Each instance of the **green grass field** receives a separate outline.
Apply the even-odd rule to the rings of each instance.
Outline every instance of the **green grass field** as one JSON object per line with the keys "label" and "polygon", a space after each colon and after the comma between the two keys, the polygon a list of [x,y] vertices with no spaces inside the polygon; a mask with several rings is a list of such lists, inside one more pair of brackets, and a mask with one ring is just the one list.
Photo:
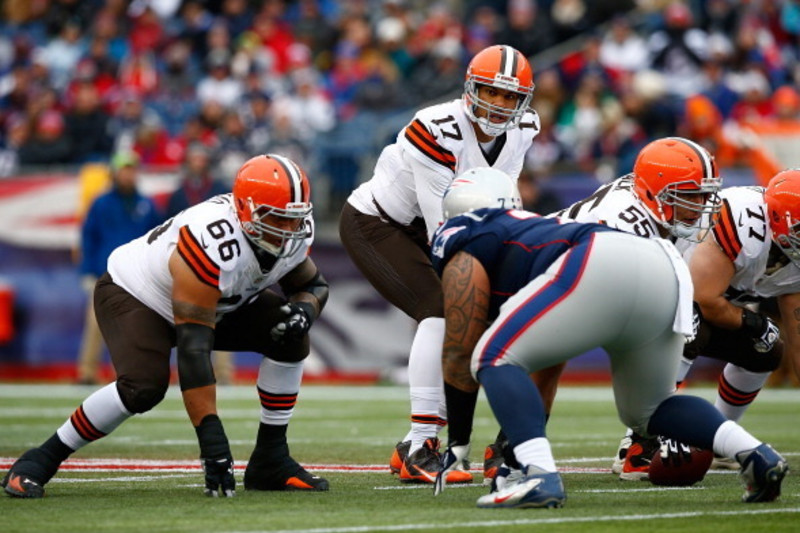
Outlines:
{"label": "green grass field", "polygon": [[[0,496],[0,531],[231,532],[357,533],[370,531],[615,532],[625,531],[694,532],[800,532],[800,420],[800,391],[794,389],[764,390],[743,419],[743,425],[784,454],[795,471],[787,475],[780,500],[769,504],[742,504],[738,475],[712,471],[701,484],[685,489],[662,489],[645,482],[622,482],[609,473],[610,461],[624,430],[615,413],[609,387],[561,387],[548,430],[569,497],[565,508],[554,510],[480,510],[474,501],[485,492],[478,469],[474,486],[449,488],[435,499],[429,486],[404,485],[388,473],[387,462],[393,446],[407,431],[408,395],[404,387],[303,387],[289,432],[292,455],[331,481],[331,491],[316,494],[248,492],[241,487],[242,469],[252,448],[258,424],[259,408],[254,387],[222,387],[219,392],[220,413],[232,444],[240,490],[234,499],[204,498],[195,437],[182,406],[178,390],[172,387],[166,400],[153,411],[130,420],[111,435],[77,452],[47,487],[47,496],[41,500],[19,500]],[[50,436],[93,389],[66,385],[0,385],[0,465],[3,474],[14,457]],[[495,436],[498,427],[482,397],[476,421],[472,457],[474,468],[479,468],[484,448]],[[689,387],[689,391],[711,399],[713,389]]]}

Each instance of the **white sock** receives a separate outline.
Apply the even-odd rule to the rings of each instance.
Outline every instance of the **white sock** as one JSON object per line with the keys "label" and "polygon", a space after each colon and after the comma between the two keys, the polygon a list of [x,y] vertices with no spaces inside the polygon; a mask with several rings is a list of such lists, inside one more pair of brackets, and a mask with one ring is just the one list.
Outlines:
{"label": "white sock", "polygon": [[539,437],[524,442],[513,448],[516,459],[522,466],[533,466],[546,472],[556,472],[557,470],[548,439],[544,437]]}
{"label": "white sock", "polygon": [[753,372],[729,363],[724,367],[718,386],[718,394],[714,405],[726,418],[738,422],[763,387],[771,372]]}
{"label": "white sock", "polygon": [[762,443],[734,421],[726,421],[720,426],[715,434],[713,444],[713,451],[718,455],[734,459],[738,453],[755,448]]}
{"label": "white sock", "polygon": [[273,425],[287,425],[293,413],[302,379],[303,369],[303,362],[279,362],[264,356],[260,364],[257,382],[257,388],[262,408],[260,419],[262,423]]}
{"label": "white sock", "polygon": [[126,409],[117,390],[116,382],[112,382],[93,393],[76,409],[70,417],[57,431],[60,440],[69,447],[76,450],[110,433],[126,420],[134,415]]}
{"label": "white sock", "polygon": [[440,415],[440,406],[444,404],[442,365],[441,358],[445,324],[443,318],[427,318],[419,323],[410,352],[408,370],[411,410],[411,430],[404,440],[411,440],[410,454],[419,449],[427,438],[435,437],[446,422]]}

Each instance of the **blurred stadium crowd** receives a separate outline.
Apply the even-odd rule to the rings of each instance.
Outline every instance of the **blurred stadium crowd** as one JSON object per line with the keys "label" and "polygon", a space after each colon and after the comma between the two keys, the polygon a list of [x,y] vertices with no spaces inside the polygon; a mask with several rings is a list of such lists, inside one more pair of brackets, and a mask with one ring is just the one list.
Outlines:
{"label": "blurred stadium crowd", "polygon": [[607,180],[630,170],[637,151],[653,138],[675,134],[693,138],[714,152],[722,166],[744,165],[753,169],[758,179],[800,162],[800,151],[792,147],[800,136],[800,68],[800,2],[792,0],[496,0],[4,0],[0,36],[0,176],[17,176],[57,166],[70,168],[96,161],[107,161],[114,152],[133,149],[147,169],[179,170],[192,143],[202,143],[213,155],[217,177],[230,181],[237,167],[253,153],[280,152],[304,164],[331,217],[356,183],[369,177],[373,160],[421,105],[460,95],[467,61],[478,51],[493,43],[511,44],[533,60],[536,86],[533,105],[542,118],[542,130],[528,154],[526,175],[547,177],[565,169]]}

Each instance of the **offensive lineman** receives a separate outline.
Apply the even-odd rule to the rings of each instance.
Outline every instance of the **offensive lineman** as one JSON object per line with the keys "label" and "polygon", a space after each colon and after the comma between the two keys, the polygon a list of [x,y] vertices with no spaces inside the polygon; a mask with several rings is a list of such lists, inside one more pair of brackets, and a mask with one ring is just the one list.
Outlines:
{"label": "offensive lineman", "polygon": [[[309,354],[308,330],[328,299],[328,285],[308,254],[314,236],[309,181],[302,169],[284,156],[268,154],[249,159],[238,171],[231,193],[217,196],[183,211],[143,236],[116,249],[108,260],[108,272],[97,281],[95,307],[100,328],[109,349],[118,380],[91,394],[42,446],[30,449],[16,461],[1,482],[8,495],[35,499],[44,496],[44,487],[65,459],[78,449],[106,435],[135,414],[147,412],[163,399],[170,381],[170,349],[177,346],[177,367],[184,404],[198,439],[207,496],[234,496],[233,456],[221,421],[217,415],[215,378],[209,357],[212,350],[255,351],[264,354],[256,384],[262,407],[257,441],[243,478],[246,490],[328,490],[328,481],[308,473],[290,456],[285,434],[301,383],[303,359]],[[267,288],[276,283],[281,285],[285,298]]]}
{"label": "offensive lineman", "polygon": [[[488,166],[502,170],[516,180],[522,168],[524,156],[540,129],[539,116],[530,106],[534,85],[531,67],[523,54],[509,46],[495,45],[482,50],[470,61],[462,98],[422,109],[398,135],[395,143],[384,148],[377,162],[373,177],[354,191],[343,208],[340,221],[340,237],[351,258],[370,283],[390,302],[415,320],[418,326],[410,352],[408,365],[411,406],[411,429],[396,447],[390,462],[390,469],[400,475],[401,481],[433,483],[440,468],[437,433],[447,422],[442,388],[441,347],[444,330],[441,283],[429,260],[430,238],[442,221],[441,203],[444,192],[457,175],[472,167]],[[466,470],[450,473],[449,482],[469,482],[473,478]]]}
{"label": "offensive lineman", "polygon": [[[690,360],[702,355],[728,362],[719,378],[716,408],[729,419],[738,421],[763,387],[770,373],[780,366],[781,358],[789,355],[796,370],[800,365],[800,169],[791,169],[777,173],[766,187],[734,187],[722,191],[723,204],[718,223],[713,232],[713,239],[693,246],[685,253],[695,285],[695,300],[700,309],[701,317],[697,338],[687,346],[684,356]],[[780,314],[780,325],[751,305],[776,296]],[[729,469],[730,463],[717,460],[715,466]]]}

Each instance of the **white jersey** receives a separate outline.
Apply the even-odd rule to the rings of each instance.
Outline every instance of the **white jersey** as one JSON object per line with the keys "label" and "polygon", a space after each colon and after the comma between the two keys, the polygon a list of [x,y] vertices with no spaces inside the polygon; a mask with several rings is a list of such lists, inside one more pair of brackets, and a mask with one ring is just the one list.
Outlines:
{"label": "white jersey", "polygon": [[[767,218],[763,187],[748,186],[727,188],[721,191],[722,205],[718,222],[713,231],[713,237],[721,249],[734,264],[735,273],[731,281],[728,297],[732,301],[744,301],[749,297],[769,297],[800,292],[800,269],[773,245],[771,229]],[[685,255],[690,262],[694,246]]]}
{"label": "white jersey", "polygon": [[232,194],[228,193],[214,197],[181,212],[147,234],[116,249],[108,259],[108,269],[113,281],[170,322],[174,323],[172,304],[172,277],[169,271],[169,259],[175,248],[201,281],[219,290],[222,294],[217,304],[217,322],[226,313],[231,312],[249,301],[261,291],[277,282],[306,258],[313,239],[309,237],[293,256],[278,259],[268,272],[263,271],[245,235],[241,229],[233,205]]}
{"label": "white jersey", "polygon": [[[532,110],[526,113],[517,127],[496,138],[489,155],[484,155],[470,120],[466,114],[461,98],[425,108],[417,112],[412,121],[398,134],[396,142],[384,148],[376,164],[373,177],[358,187],[348,198],[348,202],[360,212],[375,216],[387,216],[397,223],[408,225],[416,218],[424,218],[430,237],[442,221],[441,199],[454,177],[472,168],[491,166],[508,174],[516,181],[522,168],[525,154],[541,129],[538,114]],[[421,167],[426,171],[415,175],[412,169]]]}
{"label": "white jersey", "polygon": [[619,178],[600,187],[592,195],[548,216],[556,216],[563,219],[584,223],[601,223],[622,231],[647,238],[660,238],[658,229],[660,226],[643,203],[633,191],[633,182],[631,174]]}

